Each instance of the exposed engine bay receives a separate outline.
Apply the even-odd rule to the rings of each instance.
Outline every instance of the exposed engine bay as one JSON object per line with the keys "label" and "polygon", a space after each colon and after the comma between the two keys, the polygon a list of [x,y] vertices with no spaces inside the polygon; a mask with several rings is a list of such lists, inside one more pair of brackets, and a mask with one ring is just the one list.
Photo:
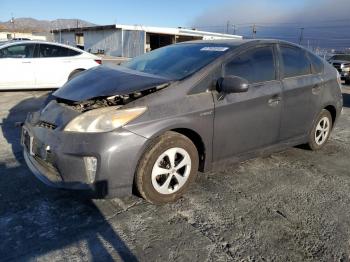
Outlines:
{"label": "exposed engine bay", "polygon": [[164,84],[162,85],[145,90],[139,92],[135,92],[127,95],[117,95],[105,97],[98,97],[83,101],[76,102],[60,98],[56,98],[56,101],[60,104],[62,104],[82,113],[88,111],[104,107],[114,106],[121,105],[125,105],[135,100],[155,92],[168,86],[170,84]]}

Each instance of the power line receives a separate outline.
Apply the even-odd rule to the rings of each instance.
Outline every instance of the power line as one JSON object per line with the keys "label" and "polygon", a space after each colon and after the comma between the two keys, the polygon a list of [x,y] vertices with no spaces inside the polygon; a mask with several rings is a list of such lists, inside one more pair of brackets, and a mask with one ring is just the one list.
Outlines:
{"label": "power line", "polygon": [[[263,22],[256,22],[236,23],[234,24],[239,26],[242,25],[251,25],[255,24],[264,25],[306,25],[304,26],[309,25],[323,23],[343,22],[350,22],[350,21],[349,17],[348,19],[331,19],[321,20],[317,20],[306,22]],[[200,26],[193,26],[196,27],[219,27],[224,25],[202,25]]]}

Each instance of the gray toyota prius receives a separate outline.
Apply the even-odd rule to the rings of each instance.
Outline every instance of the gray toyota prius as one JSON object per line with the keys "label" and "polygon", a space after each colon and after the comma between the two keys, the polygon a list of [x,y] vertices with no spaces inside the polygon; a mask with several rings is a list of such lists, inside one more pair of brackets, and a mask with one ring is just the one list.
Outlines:
{"label": "gray toyota prius", "polygon": [[276,40],[216,40],[187,42],[167,46],[135,58],[120,66],[99,66],[83,72],[53,93],[44,108],[37,112],[29,113],[23,126],[22,141],[26,163],[33,173],[46,184],[57,187],[92,191],[99,197],[115,197],[136,193],[152,203],[159,204],[177,200],[195,180],[198,171],[204,172],[232,161],[239,161],[292,146],[306,144],[312,150],[318,150],[324,146],[341,112],[342,104],[340,77],[336,70],[326,62],[304,48],[287,42]]}

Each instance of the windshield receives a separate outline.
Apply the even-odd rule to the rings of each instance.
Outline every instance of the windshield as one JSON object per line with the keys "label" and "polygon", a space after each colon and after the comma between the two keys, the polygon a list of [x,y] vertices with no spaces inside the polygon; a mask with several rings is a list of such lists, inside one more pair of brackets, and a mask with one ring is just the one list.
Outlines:
{"label": "windshield", "polygon": [[337,60],[350,61],[350,55],[335,55],[330,59],[333,60]]}
{"label": "windshield", "polygon": [[227,52],[231,48],[226,45],[202,43],[200,44],[189,43],[185,44],[172,45],[158,49],[135,58],[121,65],[134,70],[135,70],[165,77],[174,80],[180,80],[196,72],[216,59]]}

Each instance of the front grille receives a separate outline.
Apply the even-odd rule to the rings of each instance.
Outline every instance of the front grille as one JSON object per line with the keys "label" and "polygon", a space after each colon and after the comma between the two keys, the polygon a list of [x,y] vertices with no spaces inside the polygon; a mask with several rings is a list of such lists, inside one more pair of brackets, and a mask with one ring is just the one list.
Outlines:
{"label": "front grille", "polygon": [[39,127],[50,129],[54,130],[57,126],[54,124],[43,121],[41,121],[36,125]]}

